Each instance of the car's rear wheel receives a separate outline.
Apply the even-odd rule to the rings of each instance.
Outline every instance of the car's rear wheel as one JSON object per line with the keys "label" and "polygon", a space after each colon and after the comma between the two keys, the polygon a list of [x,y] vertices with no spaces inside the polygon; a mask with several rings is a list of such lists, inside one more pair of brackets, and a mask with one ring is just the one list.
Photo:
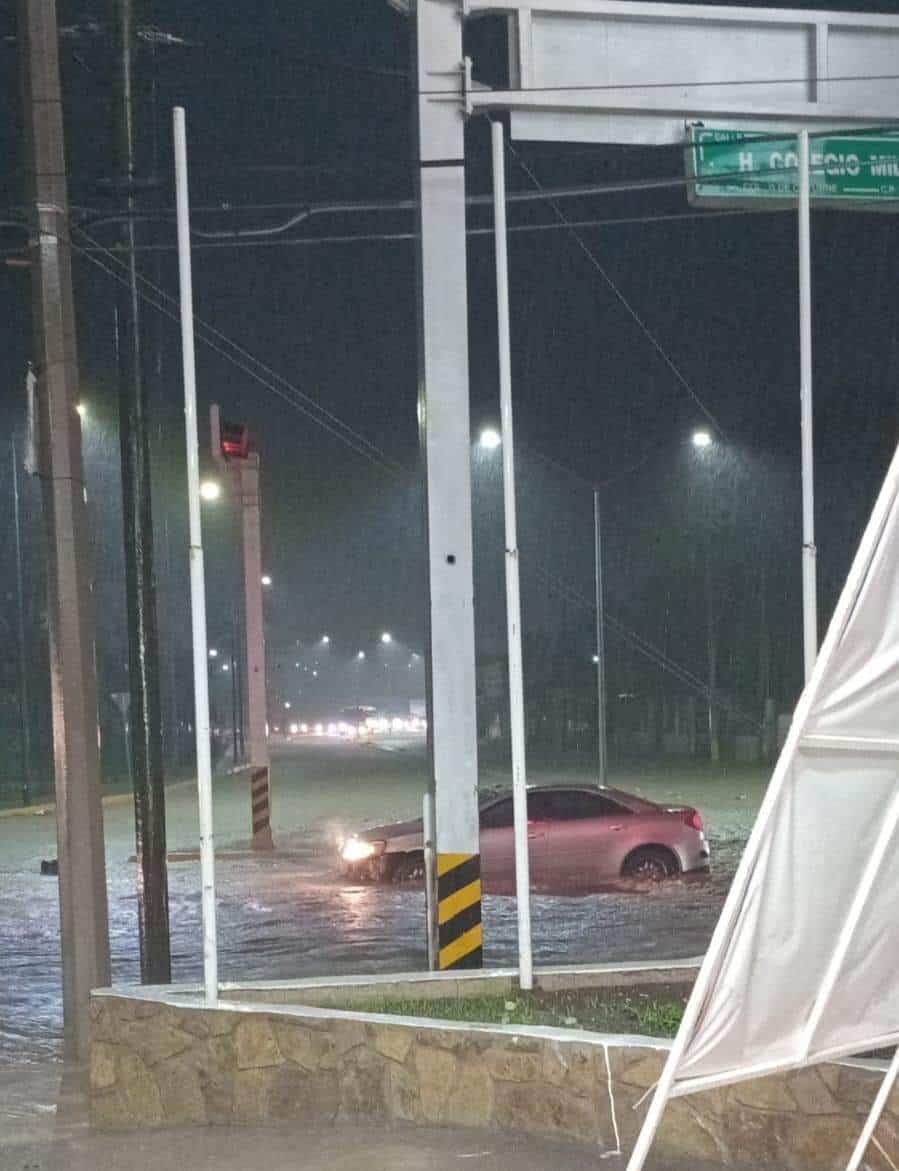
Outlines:
{"label": "car's rear wheel", "polygon": [[661,847],[643,847],[634,851],[626,858],[622,870],[623,876],[650,882],[660,882],[677,874],[679,870],[677,859],[670,851]]}
{"label": "car's rear wheel", "polygon": [[398,855],[391,868],[390,881],[397,884],[424,880],[424,857],[422,853],[409,853]]}

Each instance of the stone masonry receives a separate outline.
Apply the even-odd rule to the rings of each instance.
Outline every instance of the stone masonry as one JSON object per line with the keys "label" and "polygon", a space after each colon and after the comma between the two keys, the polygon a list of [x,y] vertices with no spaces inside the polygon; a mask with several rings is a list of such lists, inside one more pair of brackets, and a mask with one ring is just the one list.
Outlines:
{"label": "stone masonry", "polygon": [[[615,1150],[616,1121],[623,1150],[630,1149],[645,1109],[634,1107],[659,1076],[666,1050],[648,1038],[642,1043],[576,1034],[569,1040],[542,1030],[478,1029],[396,1021],[267,1006],[218,1009],[103,993],[92,1002],[91,1116],[94,1127],[114,1129],[186,1124],[229,1124],[287,1120],[357,1118],[500,1129],[569,1138],[593,1144],[602,1152]],[[659,1152],[761,1167],[771,1158],[782,1171],[839,1171],[845,1164],[876,1089],[878,1074],[843,1066],[825,1066],[677,1100],[669,1104],[659,1139]],[[879,1141],[895,1160],[899,1151],[899,1096],[878,1131]],[[890,1171],[889,1164],[872,1148],[868,1162],[873,1171]]]}

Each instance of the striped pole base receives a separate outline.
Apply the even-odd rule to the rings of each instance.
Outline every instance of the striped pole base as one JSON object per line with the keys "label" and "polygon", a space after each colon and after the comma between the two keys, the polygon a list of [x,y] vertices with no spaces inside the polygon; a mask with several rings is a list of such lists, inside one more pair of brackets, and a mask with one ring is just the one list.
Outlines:
{"label": "striped pole base", "polygon": [[483,966],[483,936],[481,904],[480,858],[479,854],[437,854],[439,965],[440,970],[478,968]]}
{"label": "striped pole base", "polygon": [[252,845],[253,849],[268,850],[273,849],[274,845],[271,828],[269,770],[268,766],[253,768],[250,775],[251,785],[252,825]]}

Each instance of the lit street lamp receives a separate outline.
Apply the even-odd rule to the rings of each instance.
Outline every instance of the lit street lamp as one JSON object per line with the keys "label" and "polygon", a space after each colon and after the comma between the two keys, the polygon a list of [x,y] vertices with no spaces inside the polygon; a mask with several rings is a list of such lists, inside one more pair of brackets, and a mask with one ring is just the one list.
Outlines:
{"label": "lit street lamp", "polygon": [[321,644],[327,646],[330,642],[330,636],[326,634],[321,637]]}
{"label": "lit street lamp", "polygon": [[365,652],[362,650],[360,650],[357,655],[357,660],[361,661],[366,658]]}
{"label": "lit street lamp", "polygon": [[83,402],[79,402],[76,406],[76,412],[82,420],[86,417],[87,413],[87,407]]}
{"label": "lit street lamp", "polygon": [[388,632],[384,632],[381,636],[381,642],[386,645],[392,643],[392,635]]}
{"label": "lit street lamp", "polygon": [[210,480],[204,480],[200,486],[200,494],[202,499],[208,502],[213,502],[219,499],[221,495],[221,486],[218,481]]}
{"label": "lit street lamp", "polygon": [[500,432],[495,427],[485,427],[481,432],[479,438],[479,445],[486,450],[494,450],[501,446],[502,440]]}
{"label": "lit street lamp", "polygon": [[713,442],[712,436],[708,430],[703,429],[699,429],[693,432],[692,441],[693,446],[698,449],[703,449],[709,447]]}
{"label": "lit street lamp", "polygon": [[271,576],[267,574],[263,574],[261,577],[261,584],[265,587],[270,587],[272,584],[272,580]]}
{"label": "lit street lamp", "polygon": [[215,648],[210,648],[208,654],[209,654],[209,658],[214,659],[218,657],[218,650]]}

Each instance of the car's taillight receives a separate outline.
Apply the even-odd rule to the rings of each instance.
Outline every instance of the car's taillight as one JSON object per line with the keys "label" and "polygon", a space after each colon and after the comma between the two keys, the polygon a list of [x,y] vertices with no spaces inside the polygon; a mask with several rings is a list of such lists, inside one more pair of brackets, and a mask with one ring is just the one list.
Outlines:
{"label": "car's taillight", "polygon": [[683,819],[685,824],[700,832],[704,830],[704,823],[702,817],[698,811],[694,809],[686,809],[683,813]]}

